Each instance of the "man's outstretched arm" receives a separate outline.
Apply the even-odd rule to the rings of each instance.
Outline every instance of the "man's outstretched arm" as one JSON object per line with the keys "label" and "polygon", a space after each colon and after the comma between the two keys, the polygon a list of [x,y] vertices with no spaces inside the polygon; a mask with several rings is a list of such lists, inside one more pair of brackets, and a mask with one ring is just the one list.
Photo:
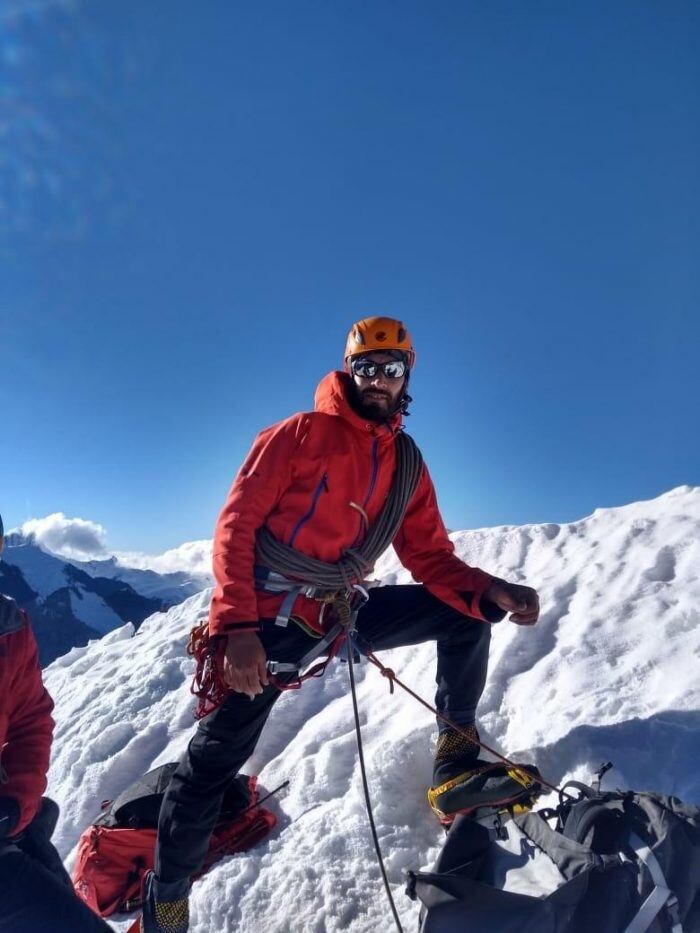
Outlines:
{"label": "man's outstretched arm", "polygon": [[493,576],[478,568],[469,566],[456,555],[440,513],[434,487],[427,468],[424,466],[423,474],[405,515],[404,520],[393,542],[397,554],[417,582],[450,589],[461,597],[469,616],[487,621],[500,621],[507,612],[511,612],[510,620],[519,624],[531,625],[538,620],[539,603],[536,591],[529,587],[509,583]]}

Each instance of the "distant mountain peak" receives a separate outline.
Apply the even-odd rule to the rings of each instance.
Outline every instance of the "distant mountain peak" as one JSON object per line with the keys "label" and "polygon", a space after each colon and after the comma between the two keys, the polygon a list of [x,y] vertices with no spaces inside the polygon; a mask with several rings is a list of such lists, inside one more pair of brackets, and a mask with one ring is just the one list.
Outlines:
{"label": "distant mountain peak", "polygon": [[64,559],[39,545],[33,535],[14,532],[7,536],[6,545],[0,565],[0,591],[14,598],[30,615],[37,638],[42,663],[47,664],[68,651],[129,622],[138,627],[145,618],[165,608],[179,603],[202,588],[201,581],[190,582],[177,575],[160,575],[153,571],[130,570],[120,567],[116,557],[81,562]]}

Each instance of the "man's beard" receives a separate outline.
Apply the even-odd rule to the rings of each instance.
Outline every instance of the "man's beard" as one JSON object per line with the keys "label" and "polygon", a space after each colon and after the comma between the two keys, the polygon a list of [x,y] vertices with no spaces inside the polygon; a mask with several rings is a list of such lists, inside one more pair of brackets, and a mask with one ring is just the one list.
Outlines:
{"label": "man's beard", "polygon": [[353,381],[350,388],[349,398],[352,408],[362,417],[375,422],[380,422],[389,420],[398,412],[401,406],[403,393],[399,394],[393,401],[389,395],[385,395],[388,405],[365,397],[368,392],[362,392]]}

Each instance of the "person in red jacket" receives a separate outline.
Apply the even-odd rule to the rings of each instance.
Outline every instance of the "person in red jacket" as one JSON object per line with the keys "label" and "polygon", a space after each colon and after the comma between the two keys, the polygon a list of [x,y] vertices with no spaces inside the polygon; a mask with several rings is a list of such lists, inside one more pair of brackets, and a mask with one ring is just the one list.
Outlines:
{"label": "person in red jacket", "polygon": [[[329,373],[317,388],[314,411],[296,414],[260,432],[239,471],[217,523],[213,548],[215,587],[209,614],[209,637],[222,639],[222,675],[231,693],[222,705],[202,720],[167,790],[160,813],[155,872],[148,878],[142,926],[143,933],[182,933],[188,928],[188,880],[201,868],[226,784],[252,753],[265,722],[280,693],[277,680],[269,675],[270,663],[297,664],[329,627],[318,593],[282,580],[256,559],[256,536],[263,527],[277,540],[306,556],[332,564],[361,544],[389,497],[396,464],[396,441],[410,399],[407,389],[416,354],[408,331],[401,321],[377,317],[361,320],[350,330],[344,356],[344,371]],[[505,582],[459,560],[444,527],[429,471],[425,466],[392,543],[399,558],[419,585],[373,587],[357,616],[356,628],[364,643],[376,650],[437,641],[437,708],[470,734],[471,740],[455,730],[440,727],[433,780],[437,786],[469,771],[480,751],[474,718],[487,673],[490,625],[510,611],[512,621],[529,626],[539,618],[538,596],[532,588]]]}
{"label": "person in red jacket", "polygon": [[[37,654],[37,645],[26,615],[10,597],[0,594],[0,929],[13,933],[75,933],[110,930],[108,926],[91,912],[75,895],[71,881],[50,839],[58,817],[58,807],[53,801],[42,796],[45,789],[53,729],[52,711],[53,703],[43,684]],[[4,545],[3,523],[0,517],[0,555]]]}

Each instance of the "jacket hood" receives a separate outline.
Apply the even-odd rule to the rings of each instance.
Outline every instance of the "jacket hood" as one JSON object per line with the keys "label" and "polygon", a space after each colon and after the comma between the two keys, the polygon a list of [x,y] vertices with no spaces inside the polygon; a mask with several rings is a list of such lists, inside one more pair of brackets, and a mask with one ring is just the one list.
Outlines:
{"label": "jacket hood", "polygon": [[323,377],[316,390],[314,404],[315,411],[342,417],[364,433],[395,435],[402,427],[402,417],[400,413],[396,413],[387,422],[375,422],[364,418],[354,411],[348,400],[351,378],[346,372],[334,371]]}

